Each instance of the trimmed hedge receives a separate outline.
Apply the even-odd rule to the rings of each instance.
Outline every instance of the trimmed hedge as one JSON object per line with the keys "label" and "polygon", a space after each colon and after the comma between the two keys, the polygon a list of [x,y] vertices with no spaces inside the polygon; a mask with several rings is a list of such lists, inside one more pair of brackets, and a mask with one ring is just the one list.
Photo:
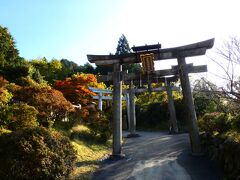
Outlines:
{"label": "trimmed hedge", "polygon": [[76,159],[75,153],[69,139],[56,132],[48,130],[44,128],[40,127],[34,128],[28,128],[22,129],[12,133],[5,133],[2,135],[0,137],[0,179],[51,179],[67,178],[73,169],[74,163],[75,157]]}

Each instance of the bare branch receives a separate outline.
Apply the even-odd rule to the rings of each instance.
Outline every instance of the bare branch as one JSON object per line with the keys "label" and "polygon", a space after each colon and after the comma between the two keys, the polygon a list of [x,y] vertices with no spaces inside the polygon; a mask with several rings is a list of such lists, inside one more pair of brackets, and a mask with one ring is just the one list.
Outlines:
{"label": "bare branch", "polygon": [[[223,43],[223,45],[221,49],[217,49],[216,54],[220,55],[221,60],[225,60],[225,63],[221,63],[221,61],[215,59],[210,57],[209,58],[222,69],[225,75],[225,78],[222,77],[222,79],[227,80],[227,87],[222,87],[221,90],[222,91],[221,95],[225,98],[229,99],[233,102],[240,102],[240,79],[236,79],[236,77],[240,75],[238,71],[235,71],[236,68],[240,67],[240,39],[236,37],[232,37],[229,41]],[[221,78],[219,75],[215,75],[217,76]]]}
{"label": "bare branch", "polygon": [[228,72],[222,64],[210,57],[209,57],[212,61],[222,68],[222,69],[226,74],[228,78],[228,80],[231,80],[231,77]]}

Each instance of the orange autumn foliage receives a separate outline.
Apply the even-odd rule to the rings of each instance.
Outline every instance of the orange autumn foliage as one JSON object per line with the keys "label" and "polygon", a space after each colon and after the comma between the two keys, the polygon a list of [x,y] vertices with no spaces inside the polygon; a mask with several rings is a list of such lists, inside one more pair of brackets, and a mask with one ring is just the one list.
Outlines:
{"label": "orange autumn foliage", "polygon": [[8,85],[8,82],[4,77],[0,75],[0,87],[4,87],[7,83]]}
{"label": "orange autumn foliage", "polygon": [[64,80],[60,80],[55,82],[55,86],[54,87],[58,90],[62,92],[66,99],[75,104],[87,105],[87,103],[91,100],[91,96],[97,95],[95,93],[88,89],[90,88],[87,87],[105,88],[105,85],[102,83],[97,83],[97,80],[95,75],[91,74],[77,73],[79,74],[75,74],[71,77]]}
{"label": "orange autumn foliage", "polygon": [[91,115],[90,110],[88,105],[92,100],[92,96],[93,96],[97,95],[88,88],[89,87],[93,87],[103,89],[106,87],[104,83],[98,83],[95,75],[91,74],[78,73],[69,78],[67,78],[64,80],[60,81],[56,81],[55,86],[56,89],[62,92],[65,98],[74,104],[80,104],[83,106],[82,107],[79,114],[82,120],[87,123]]}
{"label": "orange autumn foliage", "polygon": [[74,109],[71,103],[65,99],[65,98],[61,92],[52,88],[48,86],[43,87],[33,86],[24,86],[26,87],[21,87],[15,88],[13,92],[15,101],[24,102],[31,106],[35,107],[38,111],[39,112],[38,117],[40,118],[44,118],[52,120],[60,120],[65,117],[65,113],[74,111]]}

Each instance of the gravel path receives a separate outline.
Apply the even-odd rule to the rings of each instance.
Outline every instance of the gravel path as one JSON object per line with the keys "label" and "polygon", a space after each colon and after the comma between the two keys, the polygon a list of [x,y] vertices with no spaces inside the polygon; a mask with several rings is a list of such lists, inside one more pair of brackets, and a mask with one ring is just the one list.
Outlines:
{"label": "gravel path", "polygon": [[190,152],[189,136],[186,134],[169,135],[168,133],[160,132],[137,132],[141,136],[137,138],[127,138],[124,144],[123,149],[123,153],[127,156],[123,159],[118,161],[106,161],[103,165],[98,171],[93,174],[92,179],[95,180],[192,180],[216,180],[220,179],[212,165],[212,163],[204,156],[193,157]]}

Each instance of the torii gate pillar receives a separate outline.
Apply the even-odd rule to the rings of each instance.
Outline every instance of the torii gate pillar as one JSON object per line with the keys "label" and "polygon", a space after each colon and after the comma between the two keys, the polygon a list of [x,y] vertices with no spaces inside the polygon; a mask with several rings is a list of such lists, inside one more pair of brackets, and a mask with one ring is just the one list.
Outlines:
{"label": "torii gate pillar", "polygon": [[132,83],[131,81],[130,88],[129,96],[130,106],[130,118],[129,125],[130,135],[135,135],[136,131],[136,121],[135,108],[135,104],[134,100],[135,94]]}
{"label": "torii gate pillar", "polygon": [[180,71],[179,73],[180,75],[180,79],[183,93],[183,97],[185,105],[187,112],[187,121],[190,138],[191,147],[193,155],[194,154],[201,154],[201,147],[199,134],[199,130],[197,125],[197,121],[194,103],[189,79],[188,74],[188,72],[186,68],[186,64],[185,57],[179,57],[177,59]]}
{"label": "torii gate pillar", "polygon": [[166,80],[166,88],[168,99],[168,108],[170,116],[169,122],[170,132],[177,133],[178,133],[178,127],[177,123],[176,112],[173,98],[172,93],[172,87]]}
{"label": "torii gate pillar", "polygon": [[121,148],[122,135],[122,97],[121,99],[122,91],[122,82],[121,77],[122,65],[121,65],[118,63],[114,64],[113,65],[113,107],[114,107],[113,112],[113,149],[112,154],[113,158],[120,158],[122,155],[122,151],[121,153],[122,147]]}
{"label": "torii gate pillar", "polygon": [[104,95],[100,92],[98,96],[99,96],[98,104],[98,108],[101,112],[102,111],[103,101],[102,96]]}

